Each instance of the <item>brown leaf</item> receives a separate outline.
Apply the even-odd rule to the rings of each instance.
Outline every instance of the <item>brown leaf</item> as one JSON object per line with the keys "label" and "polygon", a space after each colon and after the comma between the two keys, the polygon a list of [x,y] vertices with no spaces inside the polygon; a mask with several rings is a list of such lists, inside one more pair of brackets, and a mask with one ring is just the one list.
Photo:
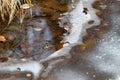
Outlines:
{"label": "brown leaf", "polygon": [[2,41],[2,42],[6,41],[5,37],[1,35],[0,36],[0,41]]}
{"label": "brown leaf", "polygon": [[34,28],[35,31],[39,31],[43,30],[43,28]]}
{"label": "brown leaf", "polygon": [[28,9],[32,7],[34,5],[30,4],[23,4],[19,7],[22,9]]}

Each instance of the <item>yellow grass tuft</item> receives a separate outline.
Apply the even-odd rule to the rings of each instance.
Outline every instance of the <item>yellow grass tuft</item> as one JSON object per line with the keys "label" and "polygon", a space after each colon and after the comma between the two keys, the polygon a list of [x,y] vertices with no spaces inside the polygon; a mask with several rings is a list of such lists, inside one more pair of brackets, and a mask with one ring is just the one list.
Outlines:
{"label": "yellow grass tuft", "polygon": [[[23,13],[23,10],[30,8],[30,7],[32,4],[31,5],[31,0],[0,0],[0,14],[3,21],[5,21],[5,17],[8,16],[9,16],[9,19],[8,24],[10,24],[13,19],[15,14],[18,9],[21,10],[19,14],[20,18],[20,22],[21,24],[24,17],[25,13]],[[26,5],[26,6],[23,5],[27,4]],[[23,6],[23,7],[22,8],[22,6]]]}

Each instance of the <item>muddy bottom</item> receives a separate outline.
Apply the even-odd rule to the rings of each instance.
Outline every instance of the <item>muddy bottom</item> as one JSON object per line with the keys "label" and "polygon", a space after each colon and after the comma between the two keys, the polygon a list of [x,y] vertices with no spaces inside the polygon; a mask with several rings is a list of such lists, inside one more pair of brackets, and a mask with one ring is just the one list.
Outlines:
{"label": "muddy bottom", "polygon": [[67,33],[65,32],[67,31],[60,27],[58,23],[60,15],[61,14],[68,11],[68,6],[71,2],[72,1],[56,0],[50,0],[52,1],[47,0],[41,1],[43,0],[38,1],[36,0],[33,5],[35,5],[31,8],[33,9],[32,14],[32,19],[28,10],[26,13],[25,19],[24,19],[22,24],[20,26],[19,22],[19,18],[18,15],[15,15],[15,18],[9,26],[6,25],[7,22],[5,22],[1,21],[0,32],[1,35],[5,37],[5,41],[1,41],[0,44],[0,57],[11,57],[20,59],[23,58],[29,58],[35,60],[39,60],[45,58],[49,55],[56,51],[57,50],[61,48],[62,48],[62,44],[60,44],[60,42],[63,38],[62,39],[63,33]]}

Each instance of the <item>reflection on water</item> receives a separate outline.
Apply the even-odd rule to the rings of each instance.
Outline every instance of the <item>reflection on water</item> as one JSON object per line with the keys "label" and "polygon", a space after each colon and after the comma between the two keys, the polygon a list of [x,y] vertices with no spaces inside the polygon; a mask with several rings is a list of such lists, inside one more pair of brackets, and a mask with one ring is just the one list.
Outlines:
{"label": "reflection on water", "polygon": [[[8,73],[6,72],[0,73],[0,79],[3,80],[33,80],[33,76],[31,72],[26,72],[28,71],[19,73],[19,71],[17,72],[18,71],[14,72],[10,72]],[[29,73],[30,76],[28,76]]]}
{"label": "reflection on water", "polygon": [[[6,40],[7,38],[6,42],[0,42],[0,52],[2,53],[1,56],[9,57],[8,56],[12,57],[23,58],[25,57],[30,58],[35,60],[39,60],[46,57],[51,54],[58,49],[57,47],[62,39],[62,37],[61,37],[65,31],[65,30],[59,27],[58,23],[58,19],[62,13],[67,12],[68,8],[68,4],[72,3],[70,2],[72,1],[65,1],[64,3],[64,0],[56,1],[58,0],[50,0],[52,1],[47,0],[41,1],[43,0],[38,1],[36,0],[34,3],[33,9],[32,20],[30,15],[31,15],[29,11],[26,12],[26,15],[23,23],[22,28],[21,27],[19,24],[18,16],[16,15],[15,19],[13,21],[10,26],[6,27],[8,25],[5,25],[1,20],[1,25],[0,29],[1,33],[0,34],[4,36],[5,36]],[[22,29],[22,33],[21,30],[19,30]]]}
{"label": "reflection on water", "polygon": [[[47,19],[42,19],[42,18],[40,19],[34,19],[31,21],[32,20],[28,21],[27,21],[26,25],[24,25],[26,28],[26,34],[23,41],[21,45],[21,48],[24,53],[29,56],[32,55],[33,55],[34,60],[35,59],[45,58],[46,57],[55,51],[55,48],[53,44],[54,43],[53,41],[52,32],[51,32],[46,20]],[[36,58],[34,55],[37,55]]]}

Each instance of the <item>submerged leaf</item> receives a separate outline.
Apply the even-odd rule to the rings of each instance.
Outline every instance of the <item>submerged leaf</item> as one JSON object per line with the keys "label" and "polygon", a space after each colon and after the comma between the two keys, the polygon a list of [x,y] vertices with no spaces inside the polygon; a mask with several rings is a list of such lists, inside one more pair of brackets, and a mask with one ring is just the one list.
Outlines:
{"label": "submerged leaf", "polygon": [[2,41],[2,42],[6,41],[5,37],[1,35],[0,36],[0,41]]}
{"label": "submerged leaf", "polygon": [[32,7],[33,5],[28,4],[24,4],[19,7],[22,9],[28,9]]}

